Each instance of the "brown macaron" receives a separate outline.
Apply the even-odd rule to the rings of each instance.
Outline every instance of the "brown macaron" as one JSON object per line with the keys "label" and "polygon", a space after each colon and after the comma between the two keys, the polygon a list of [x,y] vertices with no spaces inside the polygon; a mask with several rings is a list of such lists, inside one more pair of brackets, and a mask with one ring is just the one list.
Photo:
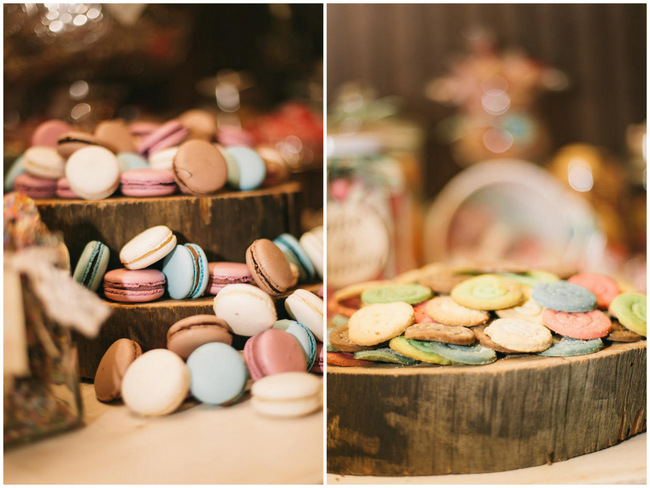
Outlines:
{"label": "brown macaron", "polygon": [[107,402],[121,397],[121,391],[122,379],[131,363],[142,354],[141,346],[136,342],[125,337],[114,342],[105,353],[100,362],[94,378],[94,384],[96,396],[99,401]]}
{"label": "brown macaron", "polygon": [[95,137],[114,147],[116,153],[127,152],[136,153],[136,147],[133,138],[129,129],[125,122],[119,119],[100,122],[97,126],[94,133]]}
{"label": "brown macaron", "polygon": [[79,131],[71,131],[61,135],[57,141],[57,151],[59,155],[66,159],[70,157],[75,152],[80,149],[90,146],[101,146],[115,153],[116,151],[112,144],[109,143],[92,134]]}
{"label": "brown macaron", "polygon": [[196,195],[212,195],[225,186],[227,179],[227,167],[225,159],[220,151],[211,143],[201,140],[189,140],[180,145],[174,158],[172,167],[175,180],[180,187],[187,192]]}
{"label": "brown macaron", "polygon": [[225,320],[219,318],[214,315],[204,314],[187,317],[176,322],[168,329],[167,336],[167,348],[179,355],[183,360],[187,359],[194,350],[203,345],[212,342],[220,342],[228,345],[232,345],[232,332]]}
{"label": "brown macaron", "polygon": [[246,263],[257,286],[271,296],[278,296],[284,293],[292,286],[293,276],[289,262],[280,248],[271,241],[267,239],[256,239],[248,248],[246,252]]}

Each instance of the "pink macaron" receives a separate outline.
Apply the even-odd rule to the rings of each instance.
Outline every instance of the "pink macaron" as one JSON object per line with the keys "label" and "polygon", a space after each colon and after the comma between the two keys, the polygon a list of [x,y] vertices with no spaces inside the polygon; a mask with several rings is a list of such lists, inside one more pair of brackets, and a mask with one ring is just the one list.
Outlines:
{"label": "pink macaron", "polygon": [[218,129],[215,134],[218,142],[224,146],[240,146],[253,147],[255,143],[253,136],[248,132],[240,128],[231,126],[225,126]]}
{"label": "pink macaron", "polygon": [[163,296],[165,289],[165,276],[161,271],[154,269],[147,269],[131,270],[123,268],[108,271],[104,276],[104,295],[109,299],[120,302],[147,302],[155,300]]}
{"label": "pink macaron", "polygon": [[307,367],[305,356],[299,342],[290,334],[284,330],[272,328],[257,334],[248,339],[244,347],[244,356],[251,378],[255,381],[263,377],[286,372],[305,372]]}
{"label": "pink macaron", "polygon": [[209,280],[207,290],[208,294],[216,295],[226,286],[230,284],[243,283],[251,283],[253,279],[248,267],[245,263],[223,262],[212,262],[208,264]]}
{"label": "pink macaron", "polygon": [[64,121],[56,119],[52,119],[41,123],[34,131],[32,135],[31,142],[31,146],[43,146],[56,148],[58,139],[61,135],[73,130],[71,125]]}
{"label": "pink macaron", "polygon": [[138,153],[145,155],[151,154],[163,149],[177,145],[184,141],[190,135],[190,130],[182,125],[178,120],[174,119],[163,124],[148,135],[143,137],[142,141],[138,147]]}
{"label": "pink macaron", "polygon": [[30,173],[22,173],[15,178],[14,185],[14,190],[25,194],[32,198],[52,198],[56,193],[57,181],[53,179],[40,178],[29,174]]}
{"label": "pink macaron", "polygon": [[121,193],[127,196],[142,197],[164,196],[173,194],[177,191],[178,187],[170,170],[148,168],[144,169],[138,169],[128,170],[122,173],[120,182],[121,184]]}
{"label": "pink macaron", "polygon": [[70,187],[69,181],[65,176],[57,180],[56,190],[56,194],[59,198],[66,199],[77,199],[82,198],[78,194],[73,191]]}

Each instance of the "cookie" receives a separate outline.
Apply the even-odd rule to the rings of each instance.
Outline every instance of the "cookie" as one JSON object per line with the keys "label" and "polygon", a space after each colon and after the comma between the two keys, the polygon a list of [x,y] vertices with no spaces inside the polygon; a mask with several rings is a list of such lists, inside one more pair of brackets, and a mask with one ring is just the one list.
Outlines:
{"label": "cookie", "polygon": [[337,327],[331,327],[327,329],[326,334],[326,351],[329,352],[340,352],[330,344],[329,339],[329,334]]}
{"label": "cookie", "polygon": [[327,352],[327,364],[330,365],[346,367],[361,366],[370,366],[374,364],[372,361],[368,361],[356,359],[352,353],[338,352]]}
{"label": "cookie", "polygon": [[588,312],[596,308],[597,301],[596,297],[592,292],[581,286],[564,281],[558,281],[550,284],[544,283],[540,283],[534,286],[532,297],[535,301],[544,307],[558,311],[569,312]]}
{"label": "cookie", "polygon": [[521,352],[540,352],[550,347],[553,343],[553,338],[549,329],[543,326],[522,320],[516,319],[495,319],[484,331],[495,343],[514,351]]}
{"label": "cookie", "polygon": [[542,315],[544,308],[531,298],[530,298],[522,304],[518,306],[506,309],[497,310],[495,313],[500,318],[509,318],[525,320],[531,322],[541,325],[543,325],[542,320]]}
{"label": "cookie", "polygon": [[459,304],[466,307],[478,310],[495,310],[512,307],[520,304],[523,300],[523,291],[522,286],[515,282],[496,275],[481,275],[469,279],[455,286],[451,293],[451,297]]}
{"label": "cookie", "polygon": [[533,287],[539,283],[552,283],[560,280],[559,276],[549,272],[534,270],[521,273],[498,273],[501,276],[526,286]]}
{"label": "cookie", "polygon": [[496,361],[497,357],[496,352],[479,344],[469,346],[467,345],[446,344],[441,342],[432,341],[425,344],[438,355],[455,363],[471,365],[477,365],[488,364]]}
{"label": "cookie", "polygon": [[333,328],[328,334],[328,344],[337,351],[342,352],[354,352],[372,349],[372,347],[359,345],[350,340],[348,332],[348,323],[346,323]]}
{"label": "cookie", "polygon": [[353,314],[348,323],[348,334],[351,341],[363,346],[372,346],[391,339],[403,333],[414,321],[414,314],[412,305],[402,302],[393,302],[395,303],[377,304],[372,304],[359,310]]}
{"label": "cookie", "polygon": [[449,360],[444,358],[433,351],[427,348],[426,344],[420,341],[408,339],[402,335],[394,338],[389,342],[389,348],[403,355],[423,362],[443,365],[447,365],[453,363]]}
{"label": "cookie", "polygon": [[603,341],[599,338],[588,340],[573,339],[571,338],[565,337],[560,340],[544,351],[540,352],[539,355],[553,357],[565,357],[591,354],[598,351],[604,347]]}
{"label": "cookie", "polygon": [[431,288],[433,292],[440,294],[449,294],[455,286],[472,277],[471,275],[458,273],[448,270],[440,270],[442,271],[434,272],[422,277],[418,281],[418,283],[424,286]]}
{"label": "cookie", "polygon": [[613,299],[609,307],[609,311],[625,328],[645,337],[647,337],[647,296],[640,293],[625,292]]}
{"label": "cookie", "polygon": [[593,310],[589,312],[562,312],[547,308],[543,311],[542,320],[544,325],[558,334],[575,339],[581,339],[586,340],[606,337],[609,333],[611,329],[611,321],[604,313],[599,310]]}
{"label": "cookie", "polygon": [[416,364],[418,361],[414,359],[387,348],[381,348],[365,351],[359,351],[354,354],[355,359],[365,360],[369,361],[378,362],[406,365],[410,366]]}
{"label": "cookie", "polygon": [[636,342],[644,339],[644,337],[629,330],[622,326],[617,320],[612,318],[611,321],[612,327],[610,332],[605,339],[612,342]]}
{"label": "cookie", "polygon": [[609,277],[604,275],[592,273],[580,273],[570,277],[567,282],[584,287],[593,293],[597,299],[597,307],[606,310],[614,298],[621,293],[621,291],[616,281]]}
{"label": "cookie", "polygon": [[416,284],[405,284],[401,285],[393,285],[377,287],[364,291],[361,295],[362,303],[369,304],[401,302],[405,302],[412,305],[420,303],[429,299],[433,296],[433,292],[429,288]]}
{"label": "cookie", "polygon": [[413,306],[414,310],[415,318],[415,323],[429,323],[434,321],[426,312],[426,308],[429,301],[426,301]]}
{"label": "cookie", "polygon": [[485,347],[496,351],[501,353],[508,354],[519,354],[519,352],[500,345],[494,342],[484,331],[489,324],[484,324],[472,328],[472,330],[476,336],[479,344]]}
{"label": "cookie", "polygon": [[449,344],[464,345],[468,345],[472,344],[476,341],[476,337],[472,330],[468,328],[460,326],[453,326],[436,323],[422,323],[412,325],[407,329],[404,334],[407,339],[414,339],[424,341],[435,341]]}
{"label": "cookie", "polygon": [[473,309],[460,305],[450,296],[438,296],[427,302],[426,310],[426,314],[433,319],[433,321],[452,326],[463,326],[468,327],[478,325],[486,322],[491,315],[486,311]]}
{"label": "cookie", "polygon": [[330,309],[335,313],[350,317],[361,308],[361,294],[365,291],[372,288],[391,284],[391,281],[385,280],[378,280],[358,283],[347,286],[336,291],[332,294],[332,298],[329,304]]}
{"label": "cookie", "polygon": [[350,318],[346,316],[341,314],[335,314],[332,318],[331,320],[333,325],[336,326],[344,324],[348,322]]}

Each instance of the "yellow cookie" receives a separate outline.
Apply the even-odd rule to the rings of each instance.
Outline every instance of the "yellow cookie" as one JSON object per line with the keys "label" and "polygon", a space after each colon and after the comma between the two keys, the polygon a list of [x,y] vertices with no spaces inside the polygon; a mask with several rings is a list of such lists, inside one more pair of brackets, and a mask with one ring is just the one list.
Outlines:
{"label": "yellow cookie", "polygon": [[490,316],[488,312],[480,310],[476,310],[462,306],[455,302],[453,298],[449,296],[439,296],[428,301],[425,308],[425,313],[435,321],[444,324],[454,326],[463,326],[467,327],[479,325],[486,322]]}
{"label": "yellow cookie", "polygon": [[524,291],[524,298],[526,301],[521,305],[514,307],[505,309],[497,310],[496,313],[499,318],[508,318],[521,319],[541,325],[543,325],[542,320],[542,313],[544,308],[531,298],[531,288],[525,286]]}
{"label": "yellow cookie", "polygon": [[351,341],[362,346],[369,346],[378,344],[389,340],[402,334],[409,326],[413,324],[415,319],[413,307],[405,302],[394,302],[392,303],[381,303],[368,305],[354,313],[348,322],[348,336]]}
{"label": "yellow cookie", "polygon": [[495,319],[484,331],[496,344],[511,350],[519,352],[540,352],[549,348],[553,343],[553,339],[551,331],[544,326],[522,320],[505,318],[507,319]]}
{"label": "yellow cookie", "polygon": [[523,289],[521,285],[511,280],[495,275],[486,274],[474,277],[462,282],[454,287],[451,292],[452,297],[456,303],[469,308],[480,310],[497,310],[520,305],[524,298]]}

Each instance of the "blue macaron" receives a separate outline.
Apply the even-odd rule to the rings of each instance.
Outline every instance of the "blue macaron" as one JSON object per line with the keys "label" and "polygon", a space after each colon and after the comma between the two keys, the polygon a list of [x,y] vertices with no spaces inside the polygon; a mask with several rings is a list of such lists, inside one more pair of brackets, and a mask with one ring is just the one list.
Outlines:
{"label": "blue macaron", "polygon": [[4,188],[5,192],[13,191],[14,182],[16,178],[21,174],[26,172],[23,162],[24,162],[24,155],[21,155],[12,163],[7,173],[4,178]]}
{"label": "blue macaron", "polygon": [[307,365],[307,371],[309,371],[315,362],[317,353],[316,341],[312,332],[305,326],[294,320],[286,319],[282,319],[275,322],[273,328],[283,330],[292,335],[300,344],[304,352]]}
{"label": "blue macaron", "polygon": [[299,270],[301,282],[311,282],[315,277],[316,271],[309,257],[304,250],[297,239],[292,235],[287,233],[283,233],[273,240],[273,241],[282,251],[289,261],[297,266]]}
{"label": "blue macaron", "polygon": [[203,295],[207,287],[208,281],[208,262],[205,254],[201,247],[195,244],[190,243],[182,245],[177,245],[164,259],[162,265],[162,271],[165,275],[167,283],[167,290],[170,297],[176,299],[197,298]]}
{"label": "blue macaron", "polygon": [[120,168],[121,172],[136,169],[145,169],[151,167],[146,159],[137,153],[121,152],[116,155]]}
{"label": "blue macaron", "polygon": [[221,405],[231,403],[237,400],[242,394],[249,377],[247,366],[237,350],[227,344],[216,342],[212,342],[203,345],[194,350],[188,358],[186,363],[191,377],[190,392],[196,399],[204,403],[215,405]]}
{"label": "blue macaron", "polygon": [[260,187],[263,182],[266,175],[266,166],[263,160],[255,150],[245,146],[230,146],[224,149],[232,158],[232,161],[236,163],[236,170],[231,171],[232,162],[229,166],[228,177],[228,182],[233,188],[244,191],[252,190]]}
{"label": "blue macaron", "polygon": [[110,252],[108,247],[104,244],[98,241],[93,240],[86,245],[78,261],[73,274],[73,278],[78,282],[82,284],[92,291],[97,291],[102,282],[109,263]]}

